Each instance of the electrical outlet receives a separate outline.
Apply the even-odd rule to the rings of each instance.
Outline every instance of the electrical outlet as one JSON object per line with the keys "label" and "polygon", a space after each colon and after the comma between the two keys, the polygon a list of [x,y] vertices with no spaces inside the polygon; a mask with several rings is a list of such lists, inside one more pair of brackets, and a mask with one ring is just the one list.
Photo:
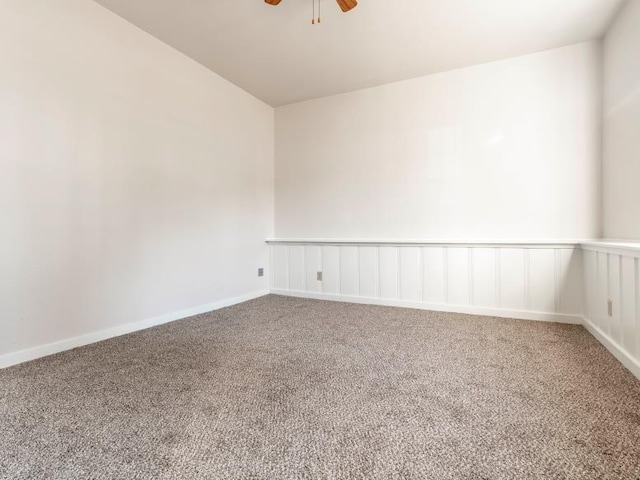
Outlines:
{"label": "electrical outlet", "polygon": [[263,277],[264,275],[264,268],[258,268],[258,277]]}
{"label": "electrical outlet", "polygon": [[323,275],[321,271],[318,271],[317,274],[317,281],[322,281],[323,279]]}
{"label": "electrical outlet", "polygon": [[614,316],[613,315],[613,303],[611,299],[608,299],[607,303],[608,315],[610,317]]}

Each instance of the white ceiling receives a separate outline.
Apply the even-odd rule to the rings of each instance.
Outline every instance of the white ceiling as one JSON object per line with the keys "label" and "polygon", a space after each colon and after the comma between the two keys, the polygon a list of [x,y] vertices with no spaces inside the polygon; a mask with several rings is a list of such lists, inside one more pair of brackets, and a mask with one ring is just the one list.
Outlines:
{"label": "white ceiling", "polygon": [[276,106],[345,92],[399,80],[563,46],[600,37],[624,0],[360,0],[358,8],[343,14],[333,0],[322,0],[322,24],[311,25],[311,0],[284,0],[276,8],[260,0],[97,0],[101,4],[271,105]]}

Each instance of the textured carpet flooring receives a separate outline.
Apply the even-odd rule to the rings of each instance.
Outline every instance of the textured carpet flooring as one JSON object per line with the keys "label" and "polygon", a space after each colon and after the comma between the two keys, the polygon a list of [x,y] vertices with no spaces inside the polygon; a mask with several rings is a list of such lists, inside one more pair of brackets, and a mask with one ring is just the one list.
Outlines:
{"label": "textured carpet flooring", "polygon": [[94,479],[301,478],[336,479],[635,479],[640,478],[640,383],[581,327],[269,296],[237,306],[140,332],[0,371],[0,479]]}

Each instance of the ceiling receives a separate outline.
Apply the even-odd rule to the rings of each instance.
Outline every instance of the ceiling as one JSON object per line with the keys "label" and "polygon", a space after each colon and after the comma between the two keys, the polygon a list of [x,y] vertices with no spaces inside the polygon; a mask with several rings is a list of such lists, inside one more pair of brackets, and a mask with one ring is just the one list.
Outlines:
{"label": "ceiling", "polygon": [[278,106],[428,74],[549,49],[601,37],[624,0],[360,0],[358,8],[343,14],[333,0],[322,0],[322,24],[311,25],[311,0],[284,0],[276,8],[259,0],[95,0],[104,6],[204,65],[272,106]]}

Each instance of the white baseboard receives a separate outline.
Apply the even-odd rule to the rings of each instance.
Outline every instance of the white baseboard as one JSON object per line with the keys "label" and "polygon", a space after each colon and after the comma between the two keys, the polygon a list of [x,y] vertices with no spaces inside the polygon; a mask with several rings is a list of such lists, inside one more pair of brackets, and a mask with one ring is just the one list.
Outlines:
{"label": "white baseboard", "polygon": [[578,325],[582,324],[583,318],[579,315],[512,310],[496,308],[425,303],[394,299],[385,299],[369,297],[352,296],[312,292],[271,289],[271,293],[286,296],[352,303],[378,305],[417,309],[497,317],[527,320],[543,321]]}
{"label": "white baseboard", "polygon": [[640,362],[634,358],[622,347],[618,343],[614,341],[598,327],[585,317],[583,317],[583,326],[612,354],[630,371],[640,380]]}
{"label": "white baseboard", "polygon": [[239,296],[221,300],[211,303],[170,313],[149,319],[130,323],[47,344],[7,354],[0,356],[0,369],[6,368],[15,365],[104,340],[178,320],[230,306],[260,297],[270,293],[266,290],[252,292]]}

